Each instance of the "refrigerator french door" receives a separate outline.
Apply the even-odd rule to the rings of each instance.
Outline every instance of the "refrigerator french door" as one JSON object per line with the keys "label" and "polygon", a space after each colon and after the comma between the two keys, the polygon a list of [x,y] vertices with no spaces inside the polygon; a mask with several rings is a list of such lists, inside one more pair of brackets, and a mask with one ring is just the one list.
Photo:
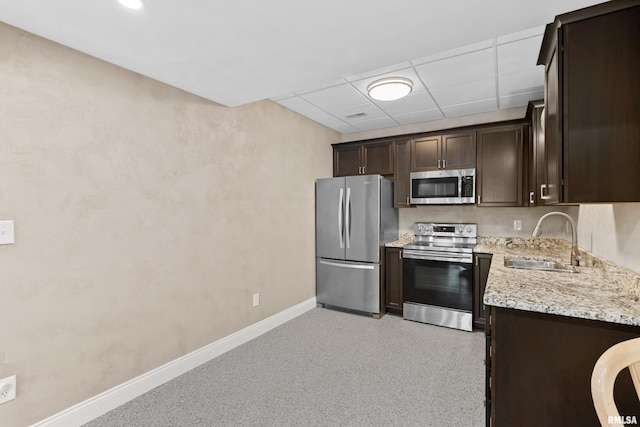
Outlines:
{"label": "refrigerator french door", "polygon": [[381,258],[380,251],[385,242],[397,239],[397,228],[398,220],[397,209],[393,209],[393,184],[379,175],[366,175],[349,177],[320,179],[316,181],[316,283],[318,304],[370,313],[377,315],[381,310],[380,267]]}

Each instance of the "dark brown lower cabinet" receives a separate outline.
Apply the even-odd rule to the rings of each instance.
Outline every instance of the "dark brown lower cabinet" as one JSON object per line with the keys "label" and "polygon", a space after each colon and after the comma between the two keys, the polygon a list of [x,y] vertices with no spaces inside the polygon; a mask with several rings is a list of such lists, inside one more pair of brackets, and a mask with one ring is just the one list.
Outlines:
{"label": "dark brown lower cabinet", "polygon": [[479,329],[485,329],[485,307],[482,301],[483,299],[490,267],[492,256],[491,254],[483,253],[476,253],[474,256],[474,269],[473,308],[473,327]]}
{"label": "dark brown lower cabinet", "polygon": [[402,268],[403,261],[402,256],[402,248],[388,247],[386,249],[386,278],[385,283],[386,289],[385,304],[388,311],[397,314],[402,314],[403,306],[402,277],[403,273]]}
{"label": "dark brown lower cabinet", "polygon": [[[488,307],[487,330],[487,366],[486,391],[487,424],[496,427],[555,426],[600,426],[592,401],[590,384],[593,367],[601,354],[614,344],[640,336],[640,327],[496,307]],[[621,415],[640,417],[640,402],[634,388],[629,372],[625,368],[617,378],[614,390],[614,398]]]}

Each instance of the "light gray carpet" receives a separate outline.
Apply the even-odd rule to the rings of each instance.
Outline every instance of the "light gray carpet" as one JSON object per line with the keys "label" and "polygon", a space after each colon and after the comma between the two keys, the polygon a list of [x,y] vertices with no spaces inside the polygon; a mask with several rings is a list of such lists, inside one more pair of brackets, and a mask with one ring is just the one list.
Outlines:
{"label": "light gray carpet", "polygon": [[316,307],[309,312],[155,389],[87,424],[87,427],[122,426],[418,426],[484,426],[484,335],[480,332],[466,332],[408,321],[396,316],[388,315],[378,319]]}

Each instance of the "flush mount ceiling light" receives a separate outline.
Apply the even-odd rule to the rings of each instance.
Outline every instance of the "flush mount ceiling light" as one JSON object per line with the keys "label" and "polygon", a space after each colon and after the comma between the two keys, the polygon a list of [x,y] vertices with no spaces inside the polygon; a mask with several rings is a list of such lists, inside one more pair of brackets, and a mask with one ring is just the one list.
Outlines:
{"label": "flush mount ceiling light", "polygon": [[142,0],[119,0],[119,3],[126,7],[130,9],[137,10],[141,10],[144,6],[144,4]]}
{"label": "flush mount ceiling light", "polygon": [[367,88],[368,93],[371,98],[382,101],[390,101],[402,98],[408,95],[412,90],[412,81],[408,79],[400,77],[388,77],[390,78],[385,78],[372,82]]}

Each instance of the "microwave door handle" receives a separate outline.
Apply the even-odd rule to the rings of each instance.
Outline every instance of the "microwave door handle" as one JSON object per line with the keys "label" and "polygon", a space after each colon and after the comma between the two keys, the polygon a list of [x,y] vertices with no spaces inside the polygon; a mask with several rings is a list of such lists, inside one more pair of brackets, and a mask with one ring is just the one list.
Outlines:
{"label": "microwave door handle", "polygon": [[346,201],[345,210],[346,214],[345,225],[346,247],[350,249],[350,241],[351,215],[351,211],[350,204],[351,206],[350,196],[351,190],[350,192],[350,187],[348,187],[346,193]]}

